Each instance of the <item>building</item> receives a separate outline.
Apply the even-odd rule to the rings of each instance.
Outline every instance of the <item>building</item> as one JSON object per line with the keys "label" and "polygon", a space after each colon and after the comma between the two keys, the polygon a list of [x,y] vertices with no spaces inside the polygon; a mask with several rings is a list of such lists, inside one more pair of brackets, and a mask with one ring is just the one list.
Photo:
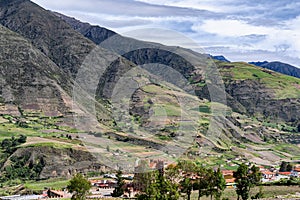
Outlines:
{"label": "building", "polygon": [[221,172],[226,182],[226,187],[229,188],[234,188],[236,184],[235,182],[235,178],[233,176],[233,172],[235,171],[231,170],[222,170]]}
{"label": "building", "polygon": [[43,194],[47,196],[49,198],[71,198],[72,196],[72,194],[66,191],[54,190],[49,189],[43,192]]}
{"label": "building", "polygon": [[295,170],[292,170],[291,173],[291,175],[289,176],[299,178],[300,176],[299,172]]}
{"label": "building", "polygon": [[0,197],[1,200],[34,200],[43,199],[47,197],[43,195],[21,195],[23,196],[19,195],[14,195],[10,196],[6,196]]}

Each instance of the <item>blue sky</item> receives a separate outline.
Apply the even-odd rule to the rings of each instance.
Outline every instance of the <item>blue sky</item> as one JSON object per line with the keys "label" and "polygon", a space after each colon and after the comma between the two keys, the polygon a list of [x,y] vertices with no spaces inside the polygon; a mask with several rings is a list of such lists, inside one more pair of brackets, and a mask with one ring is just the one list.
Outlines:
{"label": "blue sky", "polygon": [[[131,34],[147,28],[153,28],[171,30],[193,40],[207,53],[218,55],[222,54],[232,61],[274,61],[276,60],[292,64],[300,68],[300,0],[214,0],[110,0],[50,0],[32,0],[46,9],[54,10],[92,24],[96,24],[113,30],[124,35],[135,36]],[[194,48],[187,43],[172,40],[172,45],[177,45]],[[154,41],[170,44],[165,37],[160,38],[156,37]],[[152,40],[152,37],[148,36],[140,39]]]}

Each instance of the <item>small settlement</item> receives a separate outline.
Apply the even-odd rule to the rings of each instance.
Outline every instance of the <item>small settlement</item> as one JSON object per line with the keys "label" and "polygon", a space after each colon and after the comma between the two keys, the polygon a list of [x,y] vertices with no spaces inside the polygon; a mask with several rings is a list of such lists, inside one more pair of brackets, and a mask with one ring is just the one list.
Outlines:
{"label": "small settlement", "polygon": [[[92,188],[90,191],[90,195],[86,197],[89,199],[110,198],[113,191],[117,185],[117,180],[116,174],[105,174],[99,177],[95,177],[88,180],[91,182]],[[262,183],[272,182],[279,181],[282,179],[289,179],[293,177],[300,178],[300,164],[296,164],[291,171],[285,171],[283,172],[279,171],[279,168],[271,167],[258,166],[262,175],[261,179]],[[42,192],[42,194],[36,195],[18,195],[6,196],[0,197],[0,200],[32,200],[45,199],[52,198],[50,199],[71,198],[73,195],[66,190],[57,190],[47,189]],[[138,186],[133,183],[134,174],[123,174],[122,176],[125,182],[124,189],[124,194],[120,197],[127,198],[134,198],[139,191]],[[227,170],[225,169],[221,171],[226,182],[226,188],[235,188],[235,179],[233,175],[235,170]],[[149,160],[149,169],[160,169],[165,168],[170,164],[160,160]]]}

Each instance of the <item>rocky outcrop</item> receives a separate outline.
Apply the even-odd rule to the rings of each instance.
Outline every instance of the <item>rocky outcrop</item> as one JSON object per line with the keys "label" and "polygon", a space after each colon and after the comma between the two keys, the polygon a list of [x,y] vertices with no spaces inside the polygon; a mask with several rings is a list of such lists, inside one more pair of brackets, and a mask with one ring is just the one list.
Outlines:
{"label": "rocky outcrop", "polygon": [[234,81],[226,85],[226,91],[233,99],[233,101],[229,101],[229,106],[234,108],[236,104],[241,104],[247,112],[246,113],[252,116],[264,116],[269,119],[278,122],[283,121],[290,122],[296,124],[299,122],[300,106],[300,99],[278,99],[274,98],[274,92],[263,84],[260,83],[254,80],[243,80],[241,81]]}
{"label": "rocky outcrop", "polygon": [[0,8],[0,23],[10,29],[18,33],[31,42],[37,48],[68,74],[75,77],[78,70],[85,57],[95,46],[93,42],[87,39],[79,33],[74,30],[66,23],[54,14],[53,13],[42,8],[28,0],[14,0],[10,1],[1,1]]}
{"label": "rocky outcrop", "polygon": [[55,12],[54,14],[62,19],[68,23],[73,29],[77,31],[83,35],[87,38],[94,42],[95,44],[99,44],[108,38],[115,35],[116,33],[110,30],[103,27],[90,25],[89,23],[84,23],[74,18],[66,16],[62,14]]}
{"label": "rocky outcrop", "polygon": [[89,171],[96,171],[98,172],[107,170],[107,168],[99,163],[97,163],[97,160],[92,156],[90,152],[85,151],[81,150],[67,149],[62,148],[62,149],[44,146],[36,147],[19,148],[12,156],[17,157],[28,157],[27,164],[39,162],[42,158],[44,166],[42,170],[39,175],[39,178],[64,177],[70,177],[75,174],[80,172],[82,173],[86,173]]}
{"label": "rocky outcrop", "polygon": [[2,26],[0,26],[0,79],[1,83],[0,88],[1,101],[2,105],[1,109],[1,113],[10,113],[10,110],[16,110],[20,112],[40,112],[47,116],[59,116],[70,111],[71,107],[63,100],[72,99],[66,94],[65,90],[70,90],[71,82],[67,75],[47,57],[31,45],[26,39]]}

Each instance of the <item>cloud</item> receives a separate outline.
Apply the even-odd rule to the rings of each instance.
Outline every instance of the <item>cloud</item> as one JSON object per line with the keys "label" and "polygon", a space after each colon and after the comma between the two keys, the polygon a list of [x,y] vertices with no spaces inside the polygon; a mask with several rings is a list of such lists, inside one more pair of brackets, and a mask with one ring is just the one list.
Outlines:
{"label": "cloud", "polygon": [[[217,47],[222,47],[224,54],[228,54],[228,49],[236,54],[233,59],[241,60],[246,57],[242,52],[246,52],[256,60],[263,57],[261,55],[266,56],[266,60],[274,59],[275,57],[288,58],[295,64],[300,67],[299,57],[300,53],[300,15],[299,10],[300,4],[299,0],[282,1],[266,0],[220,0],[216,1],[206,0],[100,0],[79,0],[75,1],[71,0],[32,0],[47,9],[54,10],[90,23],[100,25],[121,33],[125,33],[132,30],[155,27],[169,29],[182,33],[194,40],[201,46],[206,47],[208,52]],[[165,41],[163,35],[161,41]],[[220,50],[218,53],[223,54]]]}
{"label": "cloud", "polygon": [[223,36],[227,36],[236,37],[248,35],[264,35],[269,33],[270,32],[275,31],[273,30],[275,29],[261,26],[255,26],[248,24],[245,22],[237,20],[205,20],[204,23],[199,26],[198,25],[194,25],[192,29],[196,31],[199,30],[203,30],[207,32],[212,33]]}

